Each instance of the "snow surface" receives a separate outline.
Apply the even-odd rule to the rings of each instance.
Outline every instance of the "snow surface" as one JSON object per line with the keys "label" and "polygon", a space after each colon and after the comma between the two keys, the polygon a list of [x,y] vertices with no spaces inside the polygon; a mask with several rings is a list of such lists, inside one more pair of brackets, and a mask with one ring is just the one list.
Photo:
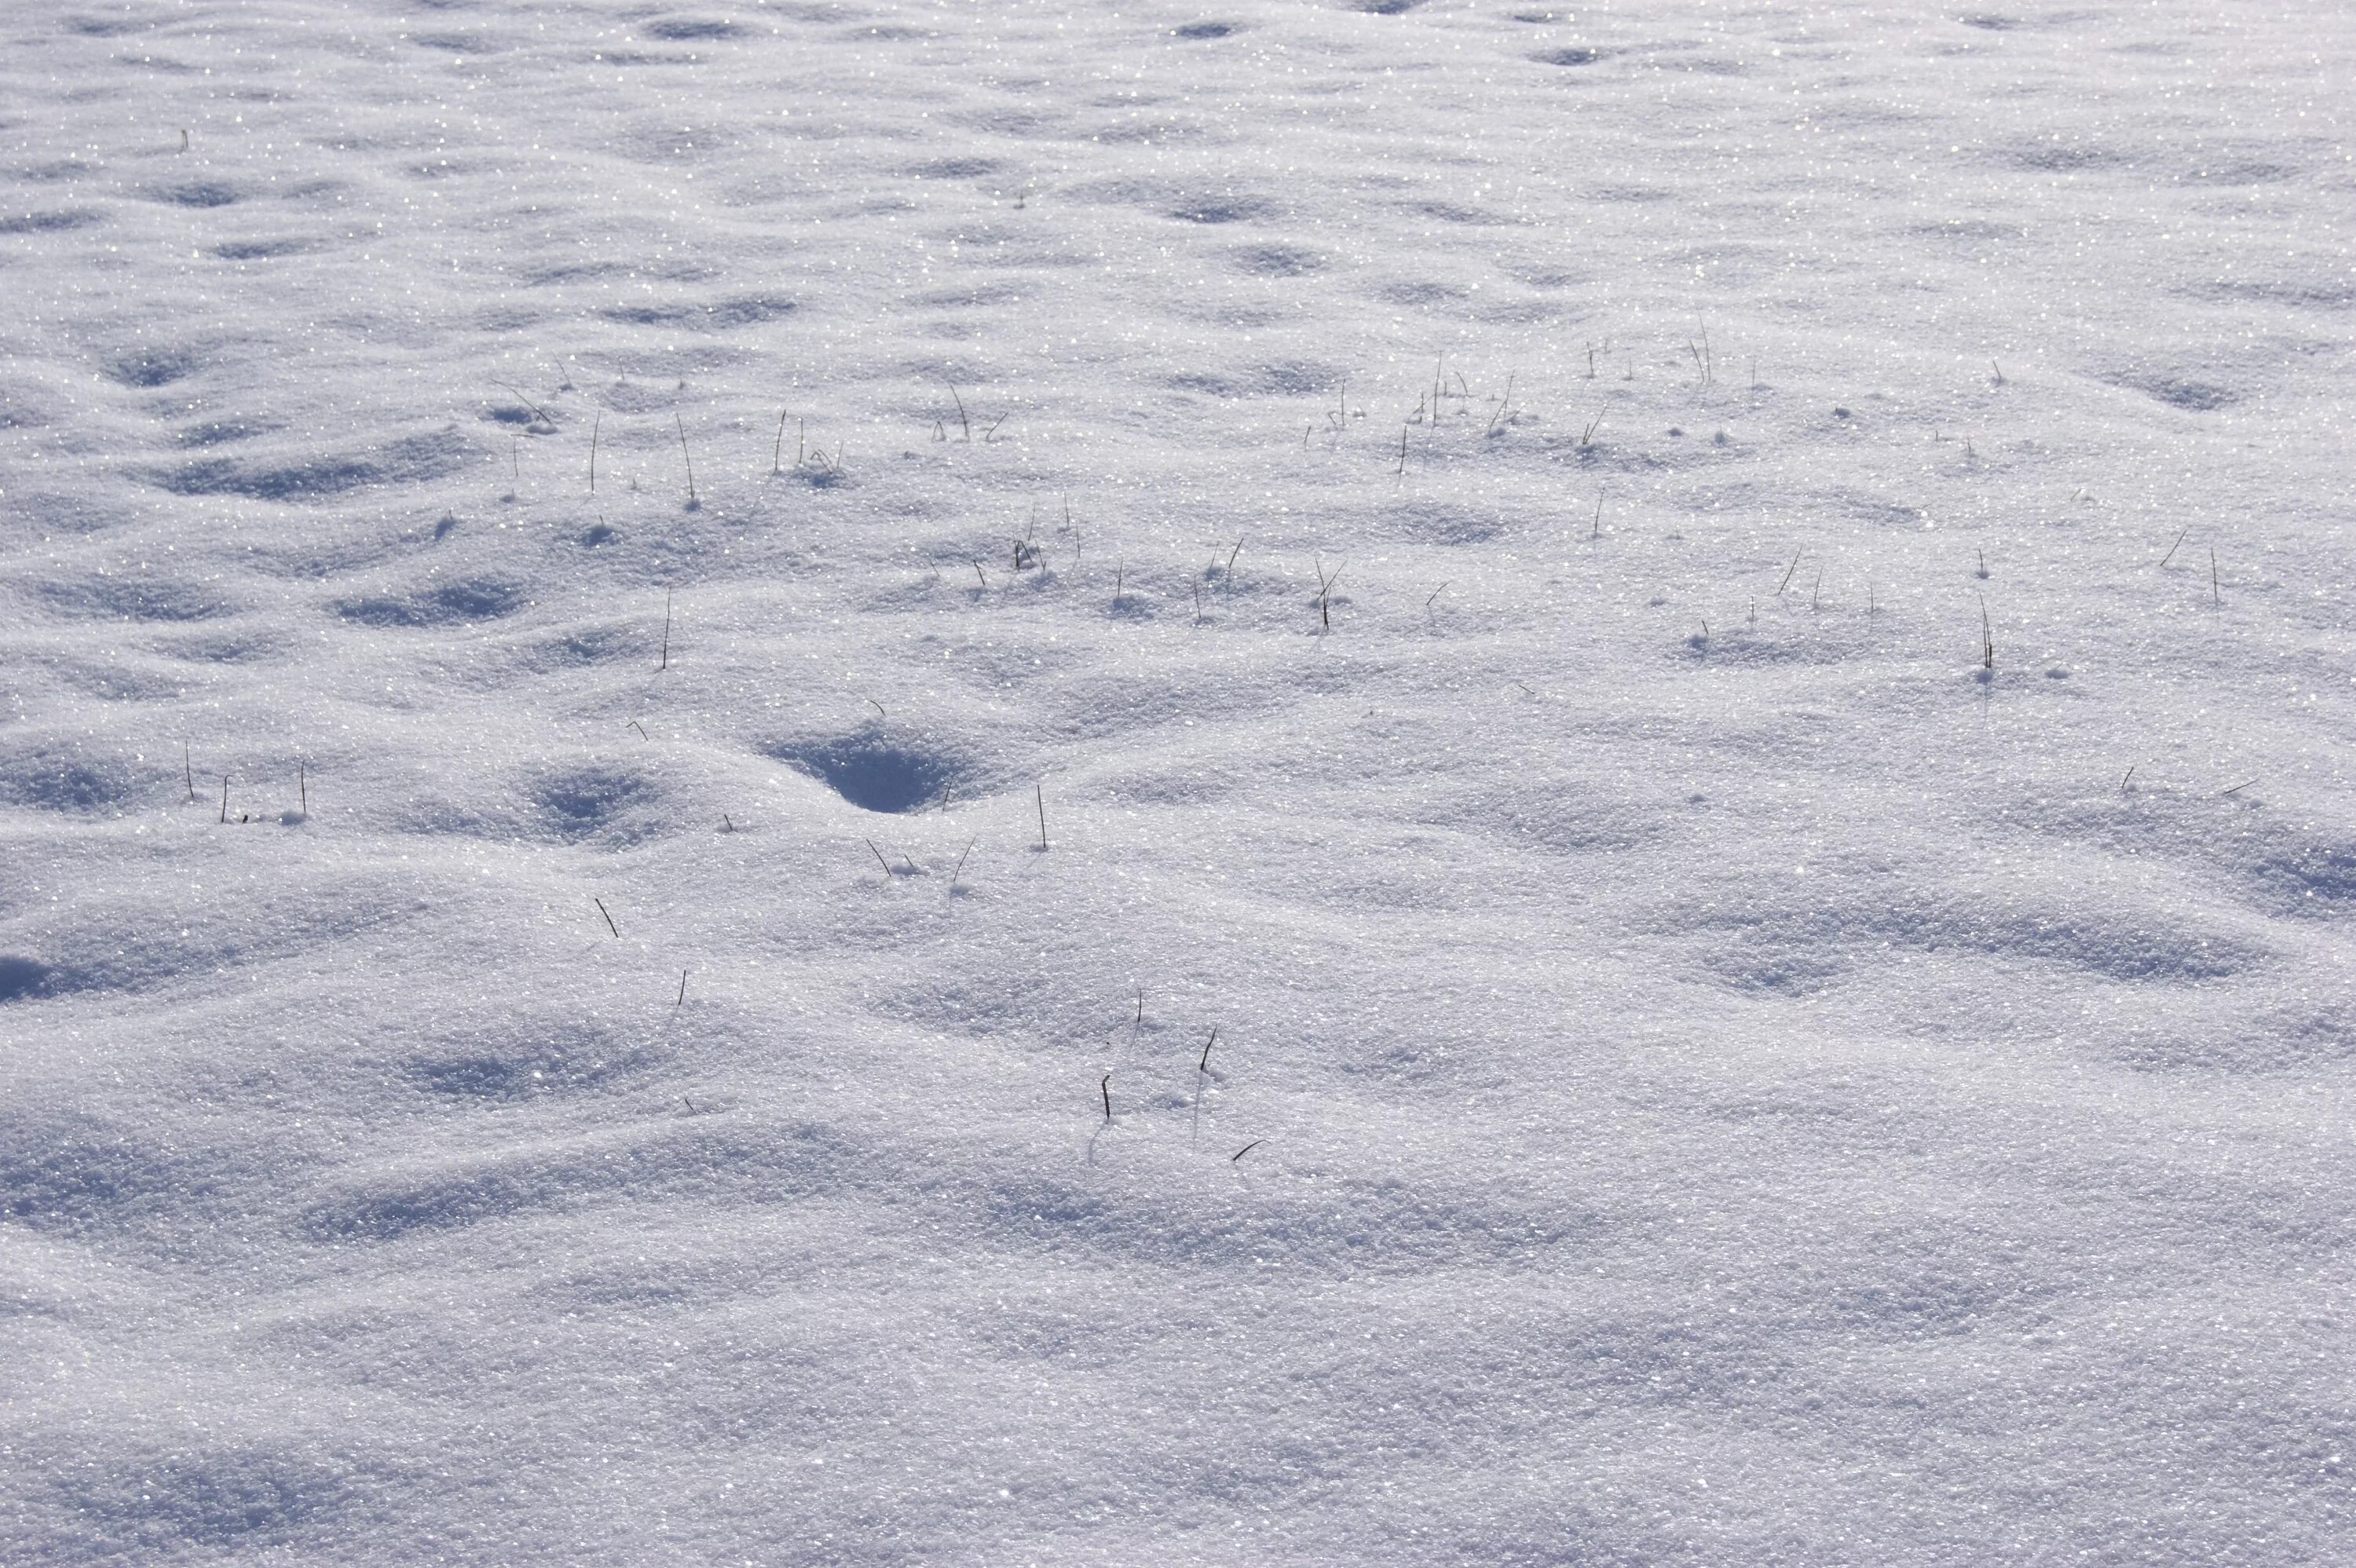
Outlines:
{"label": "snow surface", "polygon": [[2308,1563],[2356,1561],[2350,1279],[2356,1243],[2351,414],[2356,14],[2341,0],[1928,5],[1417,4],[127,4],[91,0],[0,17],[0,1558],[9,1563]]}

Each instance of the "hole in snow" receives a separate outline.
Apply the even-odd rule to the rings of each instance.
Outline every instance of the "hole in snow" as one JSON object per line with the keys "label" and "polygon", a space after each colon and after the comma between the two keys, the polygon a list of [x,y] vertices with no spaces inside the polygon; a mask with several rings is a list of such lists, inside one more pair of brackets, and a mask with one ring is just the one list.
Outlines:
{"label": "hole in snow", "polygon": [[16,955],[0,955],[0,1003],[16,1000],[38,994],[47,981],[48,971],[46,965],[34,959]]}
{"label": "hole in snow", "polygon": [[777,746],[770,754],[826,784],[850,804],[868,812],[905,815],[939,802],[945,790],[962,795],[963,768],[953,760],[872,733],[837,739]]}

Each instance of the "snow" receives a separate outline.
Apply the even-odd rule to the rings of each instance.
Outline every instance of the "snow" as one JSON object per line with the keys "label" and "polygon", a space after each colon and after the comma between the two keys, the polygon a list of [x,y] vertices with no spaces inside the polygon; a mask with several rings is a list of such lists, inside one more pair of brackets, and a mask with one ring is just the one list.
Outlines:
{"label": "snow", "polygon": [[2356,1557],[2347,1304],[2356,1233],[2350,618],[2351,13],[2300,2],[2024,7],[1409,5],[139,4],[0,18],[0,1558],[21,1563],[2312,1563]]}

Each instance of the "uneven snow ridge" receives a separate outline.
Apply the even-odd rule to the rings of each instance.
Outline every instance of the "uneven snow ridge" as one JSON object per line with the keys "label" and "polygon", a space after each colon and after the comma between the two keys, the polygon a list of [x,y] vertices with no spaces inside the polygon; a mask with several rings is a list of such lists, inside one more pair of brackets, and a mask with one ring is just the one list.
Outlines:
{"label": "uneven snow ridge", "polygon": [[2273,1563],[2356,1560],[2350,1260],[2356,1238],[2351,410],[2356,12],[2294,0],[1955,9],[1424,2],[1094,5],[89,3],[0,16],[0,1529],[12,1563],[1474,1564]]}

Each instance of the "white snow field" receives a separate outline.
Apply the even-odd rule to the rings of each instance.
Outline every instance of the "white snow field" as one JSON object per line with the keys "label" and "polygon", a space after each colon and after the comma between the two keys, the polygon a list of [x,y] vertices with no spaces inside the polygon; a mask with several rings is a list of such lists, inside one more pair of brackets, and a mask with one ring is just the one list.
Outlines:
{"label": "white snow field", "polygon": [[2306,1564],[2356,1562],[2356,505],[2351,501],[2356,12],[2341,0],[1859,5],[1221,0],[980,4],[13,4],[0,19],[0,1559],[9,1563]]}

